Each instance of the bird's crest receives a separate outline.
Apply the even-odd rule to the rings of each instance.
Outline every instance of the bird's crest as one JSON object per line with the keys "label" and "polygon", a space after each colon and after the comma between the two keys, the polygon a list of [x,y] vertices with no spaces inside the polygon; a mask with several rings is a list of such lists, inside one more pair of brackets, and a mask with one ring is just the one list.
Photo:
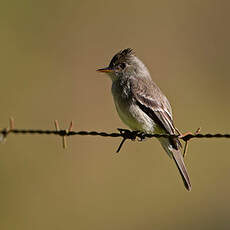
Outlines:
{"label": "bird's crest", "polygon": [[133,49],[129,48],[125,48],[127,49],[124,49],[118,52],[112,59],[109,66],[112,67],[119,63],[127,61],[130,57],[134,55],[134,53]]}

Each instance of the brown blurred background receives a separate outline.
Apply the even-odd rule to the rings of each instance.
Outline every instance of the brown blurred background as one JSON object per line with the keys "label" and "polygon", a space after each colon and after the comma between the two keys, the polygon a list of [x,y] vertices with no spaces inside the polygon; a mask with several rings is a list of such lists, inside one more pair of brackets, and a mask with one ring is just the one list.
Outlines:
{"label": "brown blurred background", "polygon": [[[111,83],[107,76],[96,72],[96,69],[107,65],[114,54],[121,49],[131,47],[149,68],[153,78],[170,100],[174,111],[175,123],[182,132],[195,130],[202,126],[202,133],[230,132],[229,117],[230,52],[229,1],[206,0],[200,1],[177,0],[153,1],[88,1],[50,1],[12,1],[2,0],[0,11],[0,56],[1,64],[0,103],[1,109],[0,128],[7,127],[10,115],[15,118],[17,128],[31,128],[54,129],[53,120],[58,118],[61,128],[67,128],[71,119],[75,123],[74,130],[82,130],[115,131],[118,127],[126,128],[117,116],[110,92]],[[186,192],[175,166],[162,149],[157,140],[153,139],[141,143],[128,141],[118,156],[114,153],[121,139],[109,138],[75,136],[68,140],[69,146],[65,151],[61,147],[61,138],[52,136],[35,136],[11,135],[5,144],[0,144],[0,230],[7,230],[58,230],[65,229],[94,230],[185,229],[230,229],[230,203],[229,198],[230,188],[229,179],[230,143],[228,139],[194,140],[190,142],[186,163],[192,180],[192,192]]]}

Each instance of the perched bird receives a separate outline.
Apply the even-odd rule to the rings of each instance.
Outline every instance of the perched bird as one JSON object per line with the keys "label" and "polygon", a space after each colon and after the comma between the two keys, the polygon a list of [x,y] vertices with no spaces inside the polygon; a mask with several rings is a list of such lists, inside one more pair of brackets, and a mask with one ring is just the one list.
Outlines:
{"label": "perched bird", "polygon": [[[176,135],[177,131],[173,123],[172,110],[169,102],[165,96],[153,81],[148,70],[141,60],[137,58],[131,48],[127,48],[117,53],[112,59],[108,67],[96,70],[96,71],[107,73],[110,77],[112,81],[112,87],[111,89],[117,111],[122,121],[133,130],[151,134],[165,134]],[[172,137],[168,138],[162,137],[159,140],[162,146],[169,156],[174,160],[182,178],[186,189],[190,191],[191,187],[190,181],[183,159],[181,152],[181,143],[177,137]]]}

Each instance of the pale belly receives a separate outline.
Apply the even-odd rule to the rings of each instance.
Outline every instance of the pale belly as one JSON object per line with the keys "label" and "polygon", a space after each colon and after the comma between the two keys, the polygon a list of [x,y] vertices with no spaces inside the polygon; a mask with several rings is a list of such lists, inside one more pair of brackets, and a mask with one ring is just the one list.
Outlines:
{"label": "pale belly", "polygon": [[120,118],[130,129],[135,130],[136,130],[148,133],[155,133],[156,129],[155,131],[156,126],[152,119],[146,114],[135,104],[121,98],[118,100],[114,98],[116,109],[120,117]]}

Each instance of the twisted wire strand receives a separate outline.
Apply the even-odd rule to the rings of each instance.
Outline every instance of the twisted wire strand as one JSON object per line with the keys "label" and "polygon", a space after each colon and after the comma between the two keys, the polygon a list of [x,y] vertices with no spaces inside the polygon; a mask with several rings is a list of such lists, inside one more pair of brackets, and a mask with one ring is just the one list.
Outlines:
{"label": "twisted wire strand", "polygon": [[[138,137],[142,139],[146,138],[150,138],[171,137],[180,137],[179,135],[159,134],[150,134],[133,131],[128,130],[124,129],[119,129],[118,128],[119,132],[112,132],[112,133],[93,131],[78,131],[58,130],[60,131],[54,130],[30,129],[13,129],[9,130],[5,129],[1,129],[0,132],[2,134],[5,136],[9,135],[10,133],[19,134],[28,134],[49,135],[70,136],[78,135],[87,136],[91,136],[112,137],[122,137],[126,139],[133,139],[137,137]],[[230,134],[223,134],[219,133],[213,134],[209,133],[205,134],[199,134],[201,133],[195,134],[190,133],[180,138],[184,140],[189,140],[195,138],[230,138]]]}
{"label": "twisted wire strand", "polygon": [[9,128],[7,128],[0,130],[0,142],[4,142],[9,134],[26,134],[30,135],[34,134],[41,135],[57,135],[62,137],[62,144],[64,149],[67,146],[66,137],[69,136],[79,135],[84,136],[90,136],[113,137],[121,137],[122,140],[116,152],[119,152],[126,140],[131,139],[129,140],[134,140],[139,139],[137,140],[141,141],[146,138],[177,137],[185,141],[184,156],[186,151],[188,140],[195,138],[230,138],[230,134],[223,134],[219,133],[213,134],[209,133],[205,134],[200,134],[200,127],[194,134],[189,132],[183,135],[157,134],[150,134],[144,133],[137,131],[132,131],[125,129],[121,129],[117,128],[118,132],[106,133],[108,132],[88,131],[73,131],[73,122],[71,121],[68,129],[64,130],[60,130],[58,121],[54,119],[55,130],[30,129],[15,129],[14,120],[13,116],[9,120]]}

